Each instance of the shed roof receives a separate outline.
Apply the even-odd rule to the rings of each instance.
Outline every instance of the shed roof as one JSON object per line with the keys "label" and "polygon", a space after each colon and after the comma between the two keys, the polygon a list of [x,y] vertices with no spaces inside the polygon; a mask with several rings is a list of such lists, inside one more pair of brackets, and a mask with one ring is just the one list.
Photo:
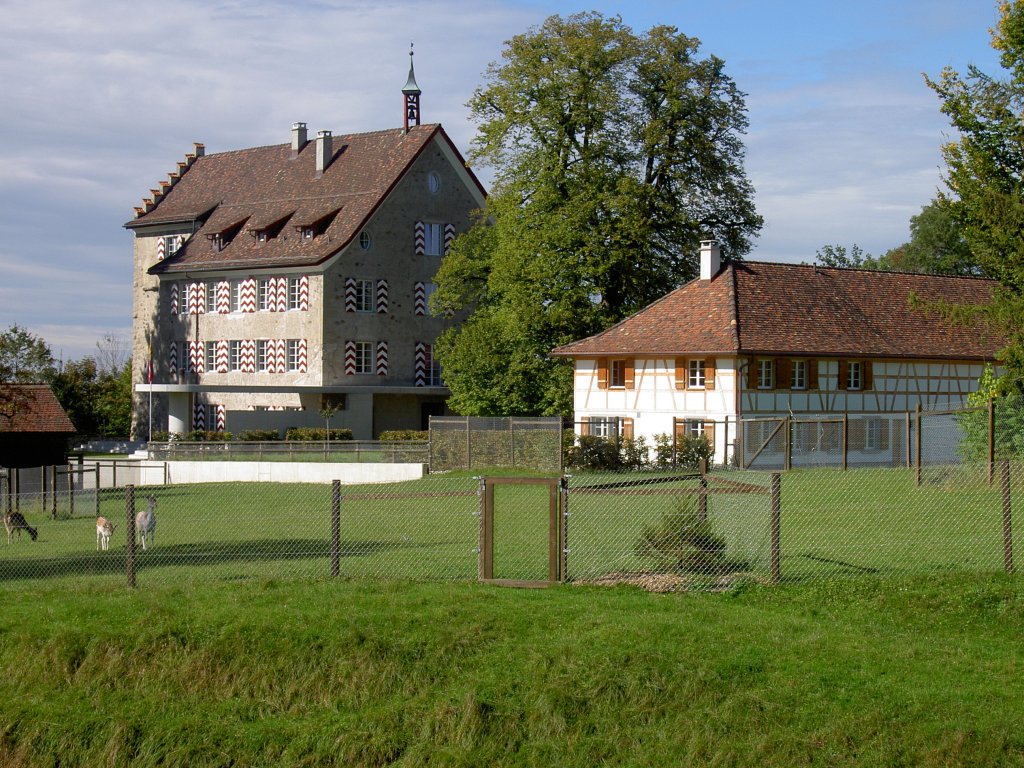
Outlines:
{"label": "shed roof", "polygon": [[3,403],[0,407],[0,432],[11,433],[75,433],[76,429],[47,384],[0,384],[4,391]]}

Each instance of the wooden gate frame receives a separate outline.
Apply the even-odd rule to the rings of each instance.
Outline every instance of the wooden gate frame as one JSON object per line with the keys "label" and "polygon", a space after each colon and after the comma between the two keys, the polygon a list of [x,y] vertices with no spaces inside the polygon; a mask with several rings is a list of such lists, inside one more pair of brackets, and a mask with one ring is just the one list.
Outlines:
{"label": "wooden gate frame", "polygon": [[[560,513],[562,491],[564,487],[562,478],[491,477],[484,479],[484,498],[481,528],[481,541],[479,567],[479,581],[504,586],[527,588],[542,588],[558,583],[565,578],[562,517]],[[493,555],[494,489],[495,485],[546,485],[549,489],[549,572],[547,581],[506,579],[495,579],[493,575]]]}

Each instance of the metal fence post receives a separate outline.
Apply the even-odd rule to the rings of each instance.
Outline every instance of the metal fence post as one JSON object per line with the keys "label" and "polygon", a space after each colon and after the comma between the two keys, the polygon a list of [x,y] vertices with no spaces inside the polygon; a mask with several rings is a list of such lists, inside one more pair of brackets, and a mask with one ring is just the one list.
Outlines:
{"label": "metal fence post", "polygon": [[771,504],[771,532],[770,579],[773,584],[779,583],[781,575],[781,473],[772,473],[771,478],[771,488],[770,492]]}
{"label": "metal fence post", "polygon": [[340,523],[341,501],[341,483],[339,479],[332,480],[331,501],[331,543],[330,547],[331,569],[331,577],[338,577],[340,572]]}
{"label": "metal fence post", "polygon": [[706,478],[707,468],[707,460],[701,459],[698,465],[699,480],[698,501],[698,518],[702,523],[708,519],[708,483]]}
{"label": "metal fence post", "polygon": [[844,413],[842,419],[842,470],[845,471],[848,469],[848,464],[849,442],[848,438],[849,430],[849,417],[847,413]]}
{"label": "metal fence post", "polygon": [[57,520],[58,494],[57,466],[52,464],[51,471],[52,510],[51,515],[52,519]]}
{"label": "metal fence post", "polygon": [[922,458],[921,454],[922,442],[922,408],[920,403],[917,403],[915,411],[916,420],[915,443],[915,483],[920,488],[922,476]]}
{"label": "metal fence post", "polygon": [[1001,464],[1002,525],[1003,533],[1003,545],[1004,567],[1007,573],[1014,573],[1013,554],[1012,515],[1010,460],[1004,460]]}
{"label": "metal fence post", "polygon": [[74,517],[74,469],[69,465],[67,469],[69,505],[69,511],[68,515],[70,519]]}
{"label": "metal fence post", "polygon": [[136,584],[135,559],[135,491],[134,485],[130,484],[126,486],[126,567],[127,583],[129,588],[134,588]]}
{"label": "metal fence post", "polygon": [[994,480],[995,464],[995,407],[994,398],[990,397],[988,400],[988,482],[991,486]]}

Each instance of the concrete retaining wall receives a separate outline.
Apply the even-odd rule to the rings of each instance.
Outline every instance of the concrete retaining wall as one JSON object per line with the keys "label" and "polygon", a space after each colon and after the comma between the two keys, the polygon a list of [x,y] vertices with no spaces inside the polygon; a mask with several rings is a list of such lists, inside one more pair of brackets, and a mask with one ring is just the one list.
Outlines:
{"label": "concrete retaining wall", "polygon": [[[424,476],[426,465],[417,463],[336,463],[175,461],[167,463],[166,481],[169,485],[191,483],[228,482],[329,483],[337,478],[344,484],[381,483],[396,482],[417,479]],[[140,469],[139,485],[162,485],[165,481],[163,465],[148,465]]]}

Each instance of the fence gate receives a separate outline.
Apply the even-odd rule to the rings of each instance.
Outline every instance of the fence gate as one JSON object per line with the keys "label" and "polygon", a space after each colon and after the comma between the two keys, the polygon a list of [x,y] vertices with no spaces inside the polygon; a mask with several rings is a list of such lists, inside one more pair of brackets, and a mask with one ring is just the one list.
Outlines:
{"label": "fence gate", "polygon": [[534,587],[548,586],[561,580],[564,572],[562,557],[563,531],[560,512],[562,482],[561,478],[485,478],[479,571],[479,580],[507,586]]}

